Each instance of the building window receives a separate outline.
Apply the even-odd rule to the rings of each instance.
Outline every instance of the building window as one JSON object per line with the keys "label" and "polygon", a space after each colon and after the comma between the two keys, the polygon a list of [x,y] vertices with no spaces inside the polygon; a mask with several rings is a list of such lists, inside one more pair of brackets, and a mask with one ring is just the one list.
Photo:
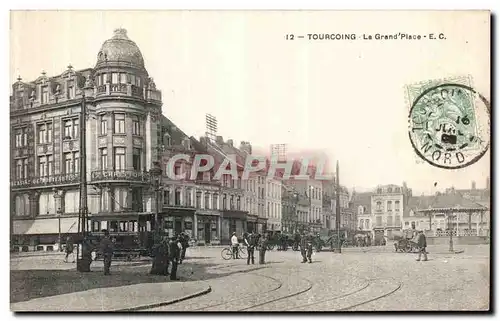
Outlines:
{"label": "building window", "polygon": [[199,192],[196,192],[196,208],[201,208],[201,192],[197,191]]}
{"label": "building window", "polygon": [[241,210],[241,197],[239,196],[237,196],[237,201],[236,208],[237,210]]}
{"label": "building window", "polygon": [[141,149],[137,148],[133,148],[133,169],[136,171],[140,171],[141,169]]}
{"label": "building window", "polygon": [[382,211],[382,202],[378,201],[376,203],[376,207],[377,211]]}
{"label": "building window", "polygon": [[388,193],[392,193],[392,189],[390,186],[388,189]]}
{"label": "building window", "polygon": [[44,104],[45,104],[49,103],[49,99],[48,86],[43,86],[42,89],[41,103]]}
{"label": "building window", "polygon": [[64,166],[65,172],[66,174],[77,173],[79,172],[79,152],[67,152],[69,153],[64,153]]}
{"label": "building window", "polygon": [[43,177],[50,176],[53,174],[53,158],[52,154],[47,156],[40,156],[38,159],[39,177]]}
{"label": "building window", "polygon": [[107,135],[107,120],[105,115],[101,115],[100,118],[100,134],[103,135]]}
{"label": "building window", "polygon": [[387,204],[387,210],[388,212],[392,212],[392,201],[388,201]]}
{"label": "building window", "polygon": [[38,125],[38,143],[41,144],[45,144],[46,142],[47,135],[46,134],[46,125],[44,124],[40,124],[42,125]]}
{"label": "building window", "polygon": [[234,210],[234,195],[231,195],[230,198],[230,209],[233,210]]}
{"label": "building window", "polygon": [[117,113],[115,113],[114,116],[114,133],[117,134],[124,134],[125,132],[125,114]]}
{"label": "building window", "polygon": [[181,205],[181,191],[177,189],[176,188],[174,196],[175,204],[176,205],[178,206]]}
{"label": "building window", "polygon": [[226,210],[227,208],[227,196],[225,193],[223,196],[223,205],[222,203],[223,208],[221,209]]}
{"label": "building window", "polygon": [[67,139],[75,139],[79,137],[79,120],[80,119],[76,118],[75,119],[65,120],[64,123],[64,138]]}
{"label": "building window", "polygon": [[18,216],[29,216],[30,214],[30,209],[29,198],[27,194],[24,194],[16,196],[15,201],[15,215]]}
{"label": "building window", "polygon": [[112,84],[118,84],[119,82],[119,73],[112,73]]}
{"label": "building window", "polygon": [[191,194],[192,190],[190,189],[186,189],[186,206],[187,206],[191,207],[192,205],[192,196]]}
{"label": "building window", "polygon": [[218,194],[213,194],[212,199],[212,209],[218,209]]}
{"label": "building window", "polygon": [[127,74],[125,73],[121,73],[120,76],[120,83],[125,84],[127,83]]}
{"label": "building window", "polygon": [[23,177],[23,161],[22,159],[18,159],[17,161],[16,159],[16,166],[15,175],[16,179],[22,179]]}
{"label": "building window", "polygon": [[400,211],[400,201],[395,201],[395,211],[398,212]]}
{"label": "building window", "polygon": [[392,216],[388,216],[387,219],[387,226],[393,226],[393,218]]}
{"label": "building window", "polygon": [[101,191],[101,212],[108,212],[110,211],[109,200],[109,191],[107,188],[103,188]]}
{"label": "building window", "polygon": [[114,170],[116,171],[120,171],[125,170],[125,148],[121,147],[118,147],[114,148]]}
{"label": "building window", "polygon": [[399,226],[397,227],[401,226],[401,220],[400,216],[395,216],[395,226]]}
{"label": "building window", "polygon": [[205,201],[204,204],[205,209],[210,209],[210,195],[207,193],[205,193],[204,200]]}
{"label": "building window", "polygon": [[376,218],[376,222],[377,226],[378,227],[382,226],[382,218],[381,216],[377,216]]}
{"label": "building window", "polygon": [[15,134],[15,147],[22,147],[27,146],[27,128],[19,128],[21,129],[16,129]]}
{"label": "building window", "polygon": [[163,193],[163,204],[168,205],[170,205],[170,190],[164,190]]}
{"label": "building window", "polygon": [[133,126],[133,130],[132,134],[138,136],[140,136],[140,124],[139,117],[137,116],[133,116],[132,119]]}
{"label": "building window", "polygon": [[108,159],[107,148],[102,148],[99,150],[100,156],[100,166],[101,170],[103,170],[107,169],[108,165]]}

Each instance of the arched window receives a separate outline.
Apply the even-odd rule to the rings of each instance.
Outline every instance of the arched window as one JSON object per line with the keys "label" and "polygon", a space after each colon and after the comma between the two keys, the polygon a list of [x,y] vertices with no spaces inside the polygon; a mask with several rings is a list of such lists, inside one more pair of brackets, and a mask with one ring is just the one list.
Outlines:
{"label": "arched window", "polygon": [[71,191],[67,191],[64,196],[64,212],[67,213],[78,213],[79,211],[79,191],[73,190]]}
{"label": "arched window", "polygon": [[39,201],[39,215],[41,215],[56,214],[55,201],[54,196],[52,192],[45,192],[40,194]]}
{"label": "arched window", "polygon": [[24,194],[16,196],[15,201],[15,215],[18,216],[29,216],[30,214],[29,202],[29,198],[27,194]]}

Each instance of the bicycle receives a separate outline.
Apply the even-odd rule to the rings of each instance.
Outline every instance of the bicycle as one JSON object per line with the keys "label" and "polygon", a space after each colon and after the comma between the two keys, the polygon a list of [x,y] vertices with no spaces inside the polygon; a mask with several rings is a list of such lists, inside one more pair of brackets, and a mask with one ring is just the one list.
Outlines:
{"label": "bicycle", "polygon": [[[224,260],[230,260],[232,257],[233,259],[233,250],[232,246],[224,248],[221,252],[221,255]],[[238,245],[238,258],[240,258],[245,259],[248,255],[246,248],[240,245],[239,247]]]}

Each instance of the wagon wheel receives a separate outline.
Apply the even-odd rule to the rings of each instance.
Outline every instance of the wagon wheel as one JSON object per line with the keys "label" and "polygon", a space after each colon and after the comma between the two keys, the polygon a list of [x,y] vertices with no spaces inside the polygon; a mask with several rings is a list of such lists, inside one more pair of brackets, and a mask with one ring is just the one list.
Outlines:
{"label": "wagon wheel", "polygon": [[232,252],[229,248],[225,248],[221,251],[221,255],[224,260],[230,260],[232,257]]}

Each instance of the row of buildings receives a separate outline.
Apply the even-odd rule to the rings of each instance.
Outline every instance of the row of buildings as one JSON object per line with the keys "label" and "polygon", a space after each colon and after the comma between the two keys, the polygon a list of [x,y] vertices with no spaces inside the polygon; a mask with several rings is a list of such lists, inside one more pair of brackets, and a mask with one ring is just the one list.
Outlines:
{"label": "row of buildings", "polygon": [[[278,175],[269,179],[266,171],[259,172],[247,179],[240,179],[245,157],[252,154],[252,146],[248,141],[236,146],[232,140],[225,140],[221,137],[196,139],[187,135],[162,113],[162,96],[146,69],[142,55],[136,44],[128,38],[126,30],[116,29],[111,39],[106,40],[97,54],[97,61],[93,68],[76,70],[70,65],[61,75],[49,76],[44,72],[35,81],[24,81],[20,76],[13,85],[10,106],[11,144],[11,243],[22,250],[45,249],[52,247],[60,237],[77,233],[80,204],[80,160],[84,158],[86,166],[89,222],[88,229],[92,231],[108,230],[118,232],[141,235],[157,227],[171,234],[185,231],[202,244],[217,244],[228,242],[232,233],[275,231],[293,232],[299,229],[320,229],[334,226],[335,193],[332,181],[319,181],[311,179],[300,181],[285,181]],[[200,174],[195,180],[170,180],[166,174],[168,159],[179,153],[191,155],[208,154],[214,157],[216,168],[230,155],[236,155],[239,177],[234,180],[226,176],[215,181],[213,171]],[[192,165],[189,161],[175,162],[174,174],[189,172]],[[81,123],[85,123],[86,158],[81,157]],[[161,167],[163,175],[154,174],[154,167]],[[86,110],[85,120],[81,118],[82,105]],[[161,224],[156,222],[155,214],[162,216]],[[351,225],[355,225],[354,215],[350,215]],[[343,199],[343,204],[346,209],[348,200]],[[347,190],[342,194],[348,198]]]}
{"label": "row of buildings", "polygon": [[[171,234],[185,231],[201,244],[219,244],[228,242],[232,233],[275,231],[291,233],[302,230],[316,231],[336,228],[336,192],[340,194],[340,227],[344,230],[365,230],[391,237],[392,233],[408,227],[424,228],[427,219],[419,216],[417,208],[431,204],[427,197],[414,197],[407,186],[381,186],[372,193],[350,193],[344,185],[337,189],[333,180],[315,180],[315,166],[309,166],[308,180],[284,180],[281,171],[269,178],[265,169],[246,179],[241,178],[246,156],[253,155],[251,143],[243,141],[238,146],[220,136],[210,139],[203,137],[197,139],[186,134],[162,113],[162,96],[146,68],[140,50],[123,29],[116,29],[111,39],[106,40],[99,51],[94,68],[76,70],[70,65],[62,74],[48,77],[44,72],[35,81],[24,81],[20,76],[13,85],[10,106],[11,146],[10,150],[11,170],[11,241],[20,250],[46,249],[52,247],[60,237],[77,233],[80,205],[80,160],[85,159],[89,216],[88,229],[95,232],[103,229],[142,237],[157,227]],[[168,161],[176,154],[198,155],[209,154],[214,158],[216,169],[231,155],[236,155],[238,180],[225,176],[215,181],[214,171],[202,173],[194,180],[170,180],[166,174]],[[190,173],[191,161],[177,161],[173,170],[175,174]],[[86,158],[81,157],[80,134],[83,121],[85,122]],[[437,231],[444,226],[441,218],[436,216],[430,226]],[[470,202],[489,202],[489,190]],[[487,218],[476,225],[478,230],[488,230]],[[291,174],[297,174],[303,164],[295,160]],[[464,191],[447,191],[447,195],[462,195]],[[155,167],[161,168],[163,175],[155,175]],[[477,197],[477,191],[473,187],[469,197]],[[86,110],[85,120],[81,118],[82,105]],[[162,217],[159,223],[155,218],[156,213]]]}
{"label": "row of buildings", "polygon": [[[433,195],[425,195],[415,196],[405,182],[401,186],[395,185],[378,186],[373,192],[359,193],[354,192],[351,198],[351,203],[357,214],[358,230],[369,232],[391,239],[400,234],[404,230],[411,229],[424,230],[428,236],[449,236],[450,232],[453,236],[490,236],[490,212],[490,179],[487,178],[485,189],[476,189],[476,183],[472,181],[470,189],[461,189],[449,188],[442,192],[438,192]],[[435,209],[430,214],[429,209]]]}

